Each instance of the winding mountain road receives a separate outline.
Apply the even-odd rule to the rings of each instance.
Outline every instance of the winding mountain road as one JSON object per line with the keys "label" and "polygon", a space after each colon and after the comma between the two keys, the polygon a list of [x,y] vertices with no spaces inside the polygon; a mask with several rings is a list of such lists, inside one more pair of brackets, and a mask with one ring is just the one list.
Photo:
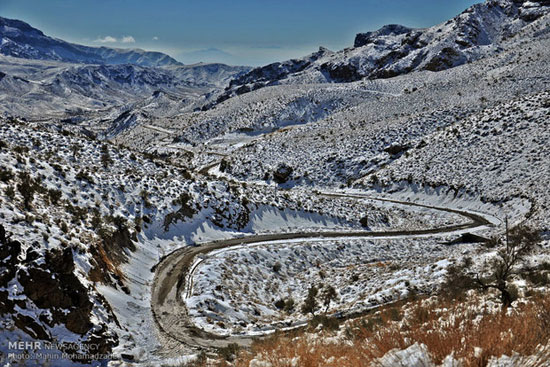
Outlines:
{"label": "winding mountain road", "polygon": [[226,346],[231,343],[236,343],[242,346],[246,346],[259,336],[243,335],[220,336],[203,330],[195,326],[188,315],[188,311],[183,296],[187,297],[192,294],[192,280],[194,272],[198,264],[194,261],[198,255],[205,255],[212,251],[236,246],[249,245],[268,245],[287,240],[291,240],[295,243],[336,238],[414,238],[445,234],[459,234],[468,231],[484,229],[493,224],[498,223],[498,219],[490,215],[473,212],[388,199],[371,197],[367,195],[338,193],[321,193],[322,196],[378,200],[409,206],[428,208],[461,215],[470,221],[465,223],[435,228],[412,230],[368,231],[340,231],[304,232],[255,235],[211,242],[196,246],[187,246],[174,251],[163,258],[153,269],[155,273],[152,289],[151,304],[153,316],[160,333],[179,343],[190,347],[207,348],[217,348]]}

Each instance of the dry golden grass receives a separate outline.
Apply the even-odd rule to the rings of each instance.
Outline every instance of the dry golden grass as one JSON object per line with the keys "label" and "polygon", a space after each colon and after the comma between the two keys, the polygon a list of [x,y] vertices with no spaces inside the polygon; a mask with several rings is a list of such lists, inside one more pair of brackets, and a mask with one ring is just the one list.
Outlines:
{"label": "dry golden grass", "polygon": [[255,343],[250,351],[241,352],[234,366],[249,367],[250,361],[255,358],[270,363],[272,367],[288,367],[296,365],[303,367],[352,367],[376,365],[376,360],[395,348],[404,349],[416,343],[425,345],[434,363],[441,364],[445,357],[451,354],[466,367],[485,366],[492,357],[509,356],[516,354],[525,356],[538,355],[538,360],[531,360],[533,366],[550,366],[550,359],[547,353],[540,353],[541,346],[547,346],[550,339],[550,297],[540,295],[513,309],[493,311],[478,306],[479,298],[473,298],[466,302],[457,303],[447,300],[421,300],[382,308],[378,313],[349,322],[345,331],[346,338],[341,338],[335,343],[323,343],[324,338],[327,334],[314,335],[303,332],[292,335],[283,334]]}

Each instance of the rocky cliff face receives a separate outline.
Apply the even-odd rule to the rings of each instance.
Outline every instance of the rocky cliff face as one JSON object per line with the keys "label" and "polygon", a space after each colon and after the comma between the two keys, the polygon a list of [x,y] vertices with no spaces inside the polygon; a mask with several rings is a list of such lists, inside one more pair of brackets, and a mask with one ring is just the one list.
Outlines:
{"label": "rocky cliff face", "polygon": [[[20,242],[11,240],[2,225],[0,226],[0,316],[4,318],[3,323],[25,332],[31,340],[54,341],[56,337],[61,344],[66,341],[58,339],[61,333],[59,328],[64,328],[77,336],[79,345],[93,344],[100,354],[108,354],[117,342],[117,336],[107,331],[106,325],[91,322],[94,302],[103,303],[102,307],[109,311],[109,306],[97,296],[92,297],[88,288],[83,285],[76,275],[72,249],[68,247],[63,250],[49,250],[43,257],[38,246],[32,245],[26,249]],[[74,342],[72,336],[69,341]]]}
{"label": "rocky cliff face", "polygon": [[365,33],[361,33],[357,34],[354,43],[354,47],[361,47],[369,44],[380,43],[380,39],[383,37],[393,36],[393,37],[408,33],[414,30],[413,29],[401,25],[395,24],[389,24],[391,25],[386,25],[379,29],[380,30]]}
{"label": "rocky cliff face", "polygon": [[232,81],[230,86],[217,100],[222,101],[234,95],[243,93],[269,85],[291,83],[316,82],[351,82],[366,78],[372,79],[392,77],[418,70],[440,71],[480,59],[486,56],[499,52],[501,43],[514,36],[525,26],[548,13],[550,9],[549,1],[488,0],[484,3],[474,5],[449,21],[426,29],[414,29],[399,25],[387,25],[376,31],[358,34],[355,39],[354,47],[337,52],[319,52],[301,59],[291,60],[254,69],[248,73]]}
{"label": "rocky cliff face", "polygon": [[230,85],[225,89],[226,93],[222,93],[214,102],[204,108],[207,109],[213,105],[229,98],[233,95],[239,95],[267,86],[272,85],[294,74],[301,72],[314,65],[315,61],[334,53],[324,47],[320,47],[319,51],[300,59],[294,59],[283,62],[277,62],[261,67],[253,69],[241,75],[230,81]]}

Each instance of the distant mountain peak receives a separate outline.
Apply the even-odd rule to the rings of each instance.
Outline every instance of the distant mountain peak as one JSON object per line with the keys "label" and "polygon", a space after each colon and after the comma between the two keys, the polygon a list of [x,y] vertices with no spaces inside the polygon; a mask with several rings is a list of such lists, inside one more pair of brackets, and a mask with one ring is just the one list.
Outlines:
{"label": "distant mountain peak", "polygon": [[177,65],[183,65],[165,53],[145,51],[137,48],[131,49],[100,47],[92,47],[75,44],[47,36],[41,31],[22,21],[0,17],[0,54],[21,58],[91,64],[132,64],[142,66],[155,67]]}
{"label": "distant mountain peak", "polygon": [[237,95],[264,87],[278,84],[340,82],[352,82],[366,78],[370,79],[387,78],[420,70],[439,71],[477,60],[497,52],[501,49],[502,44],[519,33],[525,26],[550,12],[550,0],[488,0],[483,3],[475,4],[447,22],[428,28],[416,29],[397,24],[386,25],[377,30],[358,34],[355,38],[354,47],[335,52],[321,48],[318,52],[304,57],[256,68],[232,81],[224,93],[218,97],[217,103]]}
{"label": "distant mountain peak", "polygon": [[394,36],[404,34],[409,32],[414,29],[401,25],[397,24],[389,24],[382,26],[379,30],[365,33],[361,33],[357,34],[354,43],[354,47],[360,47],[374,42],[381,37],[386,36]]}
{"label": "distant mountain peak", "polygon": [[19,31],[20,33],[35,34],[38,36],[45,36],[43,32],[31,26],[27,23],[19,20],[0,17],[0,27],[5,29],[7,31],[11,30],[13,32]]}

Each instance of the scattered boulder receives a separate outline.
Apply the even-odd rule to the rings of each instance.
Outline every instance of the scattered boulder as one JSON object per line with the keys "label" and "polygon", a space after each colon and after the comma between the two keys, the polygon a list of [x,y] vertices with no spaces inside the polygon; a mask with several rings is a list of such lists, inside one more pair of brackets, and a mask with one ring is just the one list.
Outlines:
{"label": "scattered boulder", "polygon": [[458,238],[452,241],[448,242],[449,245],[465,243],[471,244],[469,243],[485,243],[489,241],[487,238],[470,233],[464,233]]}
{"label": "scattered boulder", "polygon": [[64,274],[68,274],[73,272],[74,268],[73,253],[71,248],[68,247],[63,250],[55,250],[51,251],[46,254],[46,261],[49,268],[54,269],[58,272]]}
{"label": "scattered boulder", "polygon": [[133,362],[135,359],[134,355],[130,354],[123,353],[122,352],[121,357],[123,360]]}
{"label": "scattered boulder", "polygon": [[20,314],[16,314],[13,319],[15,326],[29,335],[35,339],[51,341],[51,337],[40,324],[37,323],[32,317],[25,315]]}
{"label": "scattered boulder", "polygon": [[273,173],[273,178],[276,183],[281,184],[282,184],[288,181],[293,172],[293,168],[285,163],[281,163]]}
{"label": "scattered boulder", "polygon": [[409,149],[409,146],[400,144],[392,144],[384,149],[384,151],[393,156],[397,156],[397,155],[401,154]]}

